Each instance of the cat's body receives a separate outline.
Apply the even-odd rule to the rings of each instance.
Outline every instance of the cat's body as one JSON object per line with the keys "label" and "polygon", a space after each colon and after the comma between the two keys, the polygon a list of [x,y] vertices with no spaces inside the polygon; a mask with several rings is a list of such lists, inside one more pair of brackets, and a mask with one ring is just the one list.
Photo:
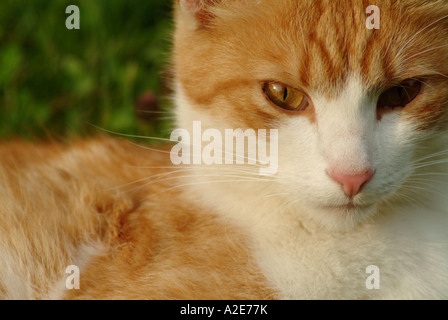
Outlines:
{"label": "cat's body", "polygon": [[[0,150],[0,292],[4,298],[103,298],[216,299],[321,298],[354,299],[448,298],[448,196],[444,195],[448,182],[446,118],[448,105],[448,7],[443,0],[431,3],[379,1],[375,4],[381,9],[381,30],[369,30],[365,24],[367,3],[360,1],[336,1],[250,0],[215,1],[181,0],[176,9],[176,33],[174,45],[175,94],[177,125],[192,132],[193,121],[201,120],[203,128],[223,132],[228,128],[278,129],[278,172],[271,176],[259,176],[258,166],[238,165],[189,165],[177,167],[170,162],[169,148],[153,152],[122,141],[103,139],[81,142],[71,147],[6,144]],[[81,289],[68,290],[65,286],[66,266],[80,266]],[[287,109],[295,97],[303,108]],[[278,88],[283,89],[281,97],[274,94]]]}
{"label": "cat's body", "polygon": [[[2,229],[0,237],[1,248],[0,291],[4,298],[103,298],[208,299],[224,299],[231,296],[242,299],[268,298],[270,293],[262,284],[263,280],[245,249],[243,236],[217,219],[214,214],[201,208],[180,189],[166,192],[177,181],[156,182],[156,178],[147,181],[147,177],[158,173],[161,177],[170,171],[162,168],[171,166],[169,154],[148,151],[124,141],[104,139],[79,142],[67,150],[57,146],[34,146],[23,143],[5,146],[0,150],[2,167],[1,176]],[[66,268],[73,264],[80,268],[80,289],[67,290],[66,285]],[[163,167],[154,171],[153,167]]]}

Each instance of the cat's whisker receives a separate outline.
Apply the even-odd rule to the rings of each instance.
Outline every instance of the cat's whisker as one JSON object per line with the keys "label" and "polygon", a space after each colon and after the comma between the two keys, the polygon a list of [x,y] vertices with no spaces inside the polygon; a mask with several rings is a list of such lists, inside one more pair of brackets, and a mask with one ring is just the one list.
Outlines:
{"label": "cat's whisker", "polygon": [[[191,170],[219,170],[219,172],[225,171],[230,172],[243,172],[252,174],[256,175],[260,175],[258,171],[258,167],[250,165],[244,165],[240,166],[234,165],[184,165],[162,166],[134,166],[130,165],[129,167],[140,169],[160,169]],[[169,171],[172,172],[174,171]]]}
{"label": "cat's whisker", "polygon": [[419,165],[414,165],[413,168],[414,170],[418,169],[435,165],[443,164],[448,163],[448,159],[442,159],[438,160],[434,160],[418,164]]}
{"label": "cat's whisker", "polygon": [[[428,167],[442,165],[448,163],[448,159],[444,160],[440,159],[441,160],[433,160],[425,162],[419,163],[420,164],[415,164],[412,166],[413,170],[417,173],[424,173],[423,169]],[[418,170],[421,169],[423,170]]]}
{"label": "cat's whisker", "polygon": [[447,47],[448,47],[448,44],[444,44],[446,45],[443,45],[431,48],[428,49],[417,53],[401,61],[396,67],[397,68],[401,67],[404,63],[415,57],[428,52],[442,48]]}
{"label": "cat's whisker", "polygon": [[412,174],[412,177],[417,176],[423,176],[434,175],[432,176],[436,175],[441,176],[445,177],[443,176],[448,176],[448,173],[440,172],[429,172],[427,173],[416,173]]}
{"label": "cat's whisker", "polygon": [[140,182],[146,181],[150,179],[157,178],[163,176],[169,175],[177,173],[184,171],[184,169],[179,169],[181,170],[176,170],[153,175],[139,179],[133,181],[128,183],[117,186],[112,187],[105,190],[114,190],[121,189],[128,186],[133,185]]}
{"label": "cat's whisker", "polygon": [[392,197],[388,197],[382,200],[385,204],[386,203],[393,205],[393,201],[397,199],[405,198],[408,196],[404,193],[402,192],[407,191],[409,191],[406,185],[400,185],[392,184],[391,186],[397,189],[398,191],[394,193]]}
{"label": "cat's whisker", "polygon": [[168,151],[162,150],[158,148],[154,148],[147,146],[142,145],[128,140],[127,142],[137,147],[145,150],[152,151],[160,153],[169,154],[172,152],[170,151]]}
{"label": "cat's whisker", "polygon": [[304,47],[305,53],[306,54],[308,54],[307,45],[306,45],[304,33],[302,25],[302,20],[300,16],[299,8],[297,2],[296,4],[296,9],[298,20],[297,20],[299,23],[299,27],[301,32],[302,42]]}
{"label": "cat's whisker", "polygon": [[[419,203],[416,199],[415,197],[411,197],[410,195],[402,193],[396,193],[398,194],[394,195],[394,199],[398,199],[401,200],[403,199],[407,201],[407,203],[414,205],[418,205]],[[405,189],[405,190],[414,194],[418,192],[418,191],[411,189]],[[392,200],[393,199],[389,199],[385,200],[385,202],[392,203],[393,206]]]}
{"label": "cat's whisker", "polygon": [[415,178],[409,178],[411,179],[407,179],[407,181],[414,182],[432,182],[433,184],[435,183],[448,184],[448,181],[439,181],[431,179]]}
{"label": "cat's whisker", "polygon": [[432,153],[421,158],[416,159],[415,162],[416,163],[418,163],[424,160],[425,160],[439,156],[444,155],[448,155],[448,149],[437,152],[433,153]]}
{"label": "cat's whisker", "polygon": [[[243,162],[247,161],[248,163],[243,163],[242,165],[255,166],[257,166],[261,168],[266,165],[260,163],[258,159],[240,155],[241,154],[229,152],[222,150],[223,155],[231,155],[235,162],[239,160],[242,160]],[[128,143],[132,144],[140,148],[151,151],[155,151],[160,153],[171,154],[172,151],[167,151],[142,145],[134,142],[132,141],[128,141]],[[165,140],[173,142],[174,141],[168,140],[170,139],[159,138],[159,140]],[[188,144],[187,147],[191,146],[195,146],[195,144]],[[139,137],[144,138],[144,136],[132,136],[135,137]],[[222,162],[225,163],[225,159],[222,159]],[[254,163],[250,163],[248,162],[256,162]],[[150,137],[148,138],[152,138],[154,137]]]}
{"label": "cat's whisker", "polygon": [[[413,183],[406,186],[410,189],[407,190],[411,190],[424,191],[425,193],[429,191],[434,193],[440,196],[445,197],[446,195],[441,193],[438,191],[431,188],[428,188],[424,186],[432,187],[433,187],[432,185],[421,181],[410,181]],[[421,185],[416,185],[416,184],[420,184]],[[421,186],[422,184],[423,186]]]}
{"label": "cat's whisker", "polygon": [[[125,164],[124,166],[126,167],[138,169],[173,169],[184,168],[180,165],[164,166],[141,166],[129,165]],[[192,166],[185,166],[185,168],[191,168],[192,170]]]}
{"label": "cat's whisker", "polygon": [[446,15],[429,24],[428,25],[417,32],[411,37],[410,38],[400,49],[390,63],[391,66],[401,55],[401,54],[403,51],[412,40],[414,39],[421,33],[428,28],[444,19],[448,18],[448,15]]}
{"label": "cat's whisker", "polygon": [[429,69],[427,69],[427,72],[431,72],[430,73],[439,75],[448,79],[448,75],[442,73],[435,70]]}
{"label": "cat's whisker", "polygon": [[444,150],[444,151],[437,152],[433,154],[429,154],[428,156],[422,157],[418,159],[413,161],[414,164],[423,164],[427,162],[438,161],[448,160],[448,150]]}
{"label": "cat's whisker", "polygon": [[420,79],[414,78],[410,78],[410,79],[421,82],[422,83],[426,86],[430,88],[433,88],[433,86],[432,86],[427,82]]}
{"label": "cat's whisker", "polygon": [[395,36],[397,29],[397,27],[399,23],[401,18],[402,10],[403,7],[401,5],[398,17],[393,31],[392,35],[390,39],[387,47],[384,54],[383,53],[383,58],[385,58],[389,50]]}
{"label": "cat's whisker", "polygon": [[416,164],[421,164],[434,161],[442,161],[446,159],[447,159],[448,151],[448,150],[442,150],[444,151],[437,152],[420,158],[413,161],[415,165]]}
{"label": "cat's whisker", "polygon": [[[226,150],[221,150],[222,154],[224,155],[228,155],[232,156],[231,159],[236,162],[239,160],[244,162],[248,162],[247,165],[264,167],[263,166],[263,164],[260,164],[258,159],[250,157],[249,157],[245,155],[244,156],[234,152],[224,151]],[[127,141],[130,143],[137,146],[138,147],[151,151],[157,151],[157,152],[170,154],[172,152],[170,151],[160,150],[160,149],[148,147],[149,146],[144,146],[134,142],[130,141]],[[185,147],[188,148],[196,146],[196,144],[185,144]],[[221,163],[225,163],[225,159],[223,158]],[[173,142],[178,142],[172,140],[164,139]],[[159,138],[162,139],[164,138]],[[253,163],[248,163],[251,162]]]}
{"label": "cat's whisker", "polygon": [[128,134],[120,133],[115,131],[109,130],[90,123],[90,125],[94,127],[99,130],[103,131],[107,133],[119,136],[130,138],[147,139],[154,140],[158,140],[166,142],[174,142],[171,140],[166,138],[156,137],[147,136]]}
{"label": "cat's whisker", "polygon": [[261,200],[264,200],[273,197],[284,195],[291,195],[291,193],[289,192],[278,192],[276,193],[271,193],[263,196],[257,197],[249,201],[248,202],[248,203],[257,202]]}
{"label": "cat's whisker", "polygon": [[[118,135],[124,137],[131,138],[146,139],[164,141],[164,142],[179,143],[179,141],[174,141],[170,139],[166,138],[146,136],[120,133],[113,131],[91,124],[94,127],[98,129],[111,134]],[[258,159],[249,157],[245,155],[244,156],[234,152],[230,152],[225,150],[221,150],[222,154],[227,155],[231,155],[233,159],[238,160],[242,160],[250,162],[254,162],[256,163],[260,161]],[[171,151],[160,150],[160,149],[141,145],[132,141],[127,141],[136,146],[150,151],[154,151],[162,153],[171,153]],[[198,146],[202,146],[197,144],[189,143],[184,145],[187,148]],[[266,138],[270,137],[270,132],[266,132]]]}
{"label": "cat's whisker", "polygon": [[[160,173],[143,178],[118,186],[109,189],[117,189],[136,184],[137,183],[145,181],[150,180],[151,183],[160,182],[164,180],[159,178],[165,177],[181,172],[189,172],[199,169],[195,167],[164,167],[171,169],[178,169],[172,171]],[[252,170],[248,170],[238,169],[227,167],[228,168],[220,168],[220,172],[225,171],[232,173],[241,173],[251,175],[256,177],[260,175]],[[146,184],[141,185],[134,188],[128,191],[134,191],[139,188],[148,185]],[[162,167],[150,167],[149,168],[159,169]],[[200,169],[207,168],[212,168],[210,167],[203,167]],[[220,173],[221,176],[225,174]],[[144,168],[148,170],[148,167]]]}
{"label": "cat's whisker", "polygon": [[[225,177],[230,177],[234,178],[241,177],[249,181],[273,181],[273,180],[265,177],[261,178],[258,176],[253,174],[246,176],[240,175],[244,173],[241,173],[238,175],[232,172],[228,174],[224,173],[206,174],[202,174],[200,178]],[[166,175],[138,186],[137,186],[129,191],[134,191],[144,187],[147,187],[153,184],[165,182],[171,180],[179,180],[191,178],[196,178],[198,174],[190,174],[188,175],[180,175],[170,176]]]}
{"label": "cat's whisker", "polygon": [[[384,201],[393,205],[393,199],[397,199],[401,200],[402,199],[406,200],[410,204],[418,206],[419,204],[418,198],[421,197],[421,191],[422,190],[413,188],[413,185],[409,185],[406,181],[404,184],[400,185],[392,185],[397,188],[398,191],[394,194],[392,198],[388,198],[382,201]],[[407,193],[415,194],[419,196],[417,197],[413,197]]]}
{"label": "cat's whisker", "polygon": [[[164,190],[163,191],[152,194],[144,198],[146,199],[150,197],[152,197],[161,193],[162,192],[166,192],[179,188],[208,184],[216,183],[220,183],[241,182],[252,182],[255,180],[251,179],[246,180],[244,179],[235,179],[231,180],[222,180],[206,181],[189,183],[177,185]],[[266,180],[258,179],[254,181],[261,182],[272,182],[272,180]]]}
{"label": "cat's whisker", "polygon": [[127,165],[124,166],[137,169],[177,169],[182,168],[186,169],[195,170],[199,168],[204,169],[217,169],[218,167],[219,166],[219,170],[237,170],[232,168],[238,168],[239,172],[240,171],[247,168],[245,167],[248,167],[246,171],[251,172],[255,171],[250,169],[250,167],[252,167],[259,168],[255,166],[257,165],[251,165],[247,164],[243,165],[233,165],[235,164],[230,165],[193,165],[185,165],[179,164],[181,165],[163,166],[143,166]]}

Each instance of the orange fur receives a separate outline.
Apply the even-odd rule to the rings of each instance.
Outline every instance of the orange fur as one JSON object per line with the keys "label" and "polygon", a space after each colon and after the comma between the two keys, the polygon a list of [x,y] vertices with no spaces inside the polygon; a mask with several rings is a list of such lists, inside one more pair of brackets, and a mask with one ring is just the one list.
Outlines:
{"label": "orange fur", "polygon": [[[432,94],[431,99],[405,109],[407,115],[426,124],[418,126],[423,129],[443,125],[446,120],[445,106],[448,102],[448,91],[445,78],[441,79],[448,71],[446,38],[439,36],[448,34],[448,19],[442,19],[448,12],[447,4],[442,1],[424,4],[419,1],[354,1],[310,0],[292,1],[264,0],[262,6],[256,1],[236,1],[222,2],[214,12],[217,16],[206,29],[196,30],[189,28],[190,21],[177,9],[177,31],[175,37],[174,63],[177,81],[182,84],[186,95],[204,112],[214,116],[222,117],[240,127],[269,128],[276,122],[271,119],[283,119],[291,116],[275,108],[264,109],[259,99],[260,85],[263,81],[276,80],[295,88],[320,94],[330,98],[338,94],[348,76],[354,73],[361,74],[363,82],[374,94],[408,78],[425,76],[424,80]],[[379,30],[366,28],[366,9],[367,5],[377,5],[381,10],[381,25]],[[307,115],[313,122],[312,110],[307,110]],[[439,117],[432,116],[436,108]]]}
{"label": "orange fur", "polygon": [[[77,142],[70,146],[16,142],[4,143],[0,148],[0,296],[5,298],[136,299],[269,299],[278,297],[278,293],[268,283],[252,256],[249,235],[229,220],[225,220],[201,201],[201,197],[184,186],[186,182],[171,164],[167,148],[152,152],[120,139],[99,138]],[[393,1],[271,0],[255,1],[245,0],[223,1],[188,1],[186,10],[182,11],[176,2],[173,62],[176,84],[181,85],[196,111],[237,128],[274,128],[278,122],[293,116],[289,113],[266,105],[260,83],[275,80],[305,91],[311,90],[330,98],[338,95],[345,80],[353,73],[360,74],[364,85],[371,89],[373,95],[405,79],[424,75],[426,95],[404,109],[403,114],[417,122],[420,130],[441,129],[447,121],[448,88],[444,74],[448,74],[446,38],[434,36],[448,31],[448,18],[426,29],[429,21],[435,21],[448,14],[448,7],[443,1],[416,6],[417,1]],[[66,276],[65,267],[81,264],[81,290],[54,292]],[[376,3],[381,9],[381,30],[368,30],[365,26],[365,7]],[[303,115],[313,122],[317,120],[311,106]],[[421,55],[428,42],[435,49]]]}
{"label": "orange fur", "polygon": [[[167,167],[171,165],[167,154],[147,151],[128,142],[104,138],[90,141],[82,141],[69,148],[53,145],[36,146],[24,143],[5,144],[0,150],[1,158],[1,214],[2,218],[0,242],[7,243],[30,273],[31,285],[37,289],[29,297],[36,298],[46,298],[58,279],[66,277],[65,268],[76,263],[74,251],[84,242],[96,242],[102,244],[99,256],[93,258],[81,274],[81,290],[66,291],[66,298],[100,299],[145,299],[218,299],[231,298],[248,299],[272,297],[272,293],[263,286],[263,277],[258,273],[245,249],[243,236],[236,230],[223,223],[211,212],[205,212],[181,189],[171,189],[176,180],[161,182],[147,178],[154,174],[168,173],[170,169],[145,169],[144,167]],[[6,289],[0,287],[0,293],[6,294]]]}

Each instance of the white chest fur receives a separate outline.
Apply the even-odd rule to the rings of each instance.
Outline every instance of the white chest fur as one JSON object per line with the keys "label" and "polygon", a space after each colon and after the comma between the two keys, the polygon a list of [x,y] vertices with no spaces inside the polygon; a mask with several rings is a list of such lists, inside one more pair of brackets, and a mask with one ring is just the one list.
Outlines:
{"label": "white chest fur", "polygon": [[373,224],[367,225],[355,231],[342,233],[308,232],[303,226],[292,223],[272,224],[262,232],[254,231],[254,244],[255,254],[261,268],[266,276],[281,294],[281,298],[290,299],[361,299],[365,298],[380,299],[448,299],[448,219],[423,208],[400,208],[390,216],[383,217]]}

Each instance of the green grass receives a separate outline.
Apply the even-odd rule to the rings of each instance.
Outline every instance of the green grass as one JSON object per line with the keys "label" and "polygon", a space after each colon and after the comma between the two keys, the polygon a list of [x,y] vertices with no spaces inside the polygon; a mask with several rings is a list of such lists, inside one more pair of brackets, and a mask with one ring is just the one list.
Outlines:
{"label": "green grass", "polygon": [[[137,106],[136,102],[141,95],[149,91],[159,96],[164,93],[163,74],[167,62],[170,45],[171,19],[171,0],[86,0],[70,1],[60,0],[0,0],[0,139],[19,137],[27,139],[45,138],[49,135],[55,137],[81,136],[98,131],[93,125],[122,133],[152,135],[159,134],[163,126],[154,121],[160,113],[141,113],[138,108],[148,108],[145,104]],[[80,10],[80,30],[68,30],[64,24],[69,14],[65,13],[66,6],[76,4]]]}

